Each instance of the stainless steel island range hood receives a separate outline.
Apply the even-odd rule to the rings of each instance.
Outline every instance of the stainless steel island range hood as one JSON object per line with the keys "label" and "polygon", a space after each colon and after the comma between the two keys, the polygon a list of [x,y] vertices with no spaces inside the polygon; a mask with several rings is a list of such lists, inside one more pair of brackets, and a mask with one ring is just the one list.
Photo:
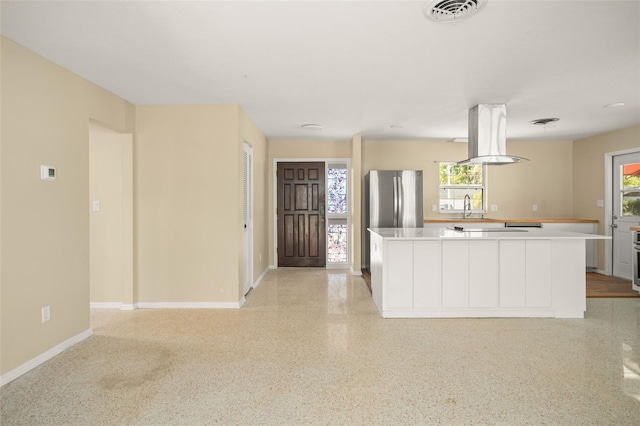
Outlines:
{"label": "stainless steel island range hood", "polygon": [[468,147],[468,152],[469,158],[456,164],[465,165],[481,164],[486,165],[503,165],[516,163],[522,160],[528,161],[528,159],[515,156],[510,156],[506,154],[506,104],[479,104],[469,110]]}

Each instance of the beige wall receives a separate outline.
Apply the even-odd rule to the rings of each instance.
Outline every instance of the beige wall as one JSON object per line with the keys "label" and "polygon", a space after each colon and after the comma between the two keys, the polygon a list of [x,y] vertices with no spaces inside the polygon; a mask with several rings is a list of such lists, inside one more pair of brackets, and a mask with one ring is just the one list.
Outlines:
{"label": "beige wall", "polygon": [[[135,264],[133,251],[123,269],[131,271],[135,265],[136,288],[131,281],[118,299],[116,287],[106,290],[100,301],[143,302],[238,302],[242,296],[239,270],[241,247],[241,186],[242,141],[247,139],[254,147],[255,204],[260,212],[266,203],[266,139],[252,121],[236,106],[137,107],[2,37],[2,111],[0,184],[2,188],[0,270],[0,374],[5,374],[60,343],[89,329],[90,267],[89,122],[98,123],[106,132],[136,134],[134,190],[122,204],[136,204],[136,214],[122,230],[132,235],[135,223]],[[267,235],[265,215],[256,215],[254,274],[257,278],[266,267]],[[56,182],[42,182],[39,177],[39,164],[50,164],[59,168]],[[46,305],[51,305],[51,320],[43,325],[40,321],[40,309]],[[122,156],[131,164],[133,158]]]}
{"label": "beige wall", "polygon": [[[514,165],[489,167],[488,178],[488,204],[498,204],[498,212],[490,212],[489,216],[512,218],[569,218],[574,217],[572,200],[573,196],[572,178],[573,174],[572,159],[572,141],[553,141],[551,142],[514,142],[507,145],[507,152],[512,155],[524,157],[531,160]],[[532,204],[537,204],[537,213],[532,210]]]}
{"label": "beige wall", "polygon": [[[242,173],[243,169],[242,158],[243,143],[246,141],[252,146],[253,158],[253,274],[252,280],[254,283],[269,266],[268,255],[268,228],[266,210],[267,212],[267,196],[268,192],[267,181],[267,139],[246,113],[240,109],[239,120],[239,143],[241,164],[238,170]],[[241,249],[239,268],[242,277],[240,283],[244,282],[244,254]],[[242,191],[240,191],[240,196],[239,206],[243,206]],[[242,207],[239,212],[242,222]],[[239,236],[242,238],[242,228]]]}
{"label": "beige wall", "polygon": [[[588,138],[574,141],[573,146],[573,190],[574,194],[573,205],[574,212],[579,216],[599,220],[599,233],[604,235],[605,208],[597,207],[597,200],[605,200],[605,182],[604,169],[605,153],[609,153],[633,149],[640,149],[640,126],[636,126],[609,133]],[[599,240],[598,251],[598,269],[604,270],[604,242]]]}
{"label": "beige wall", "polygon": [[267,219],[268,227],[268,262],[272,265],[277,265],[277,260],[274,260],[274,214],[275,208],[273,200],[274,194],[273,188],[275,171],[273,167],[273,163],[274,159],[319,159],[323,160],[328,159],[346,159],[350,157],[351,153],[351,144],[349,140],[342,141],[294,140],[269,140],[268,148],[267,181],[268,192],[267,209],[268,215]]}
{"label": "beige wall", "polygon": [[[6,38],[1,38],[2,129],[1,185],[2,198],[0,231],[1,235],[0,315],[2,328],[0,346],[0,374],[5,374],[55,346],[89,329],[89,120],[93,119],[119,131],[133,132],[133,107],[125,101],[14,43]],[[58,178],[52,182],[41,181],[39,168],[41,164],[56,165]],[[51,306],[51,320],[41,324],[41,308],[46,305]]]}
{"label": "beige wall", "polygon": [[[498,212],[489,212],[484,216],[499,218],[530,218],[572,217],[572,142],[511,142],[507,144],[507,153],[528,158],[532,161],[506,166],[488,166],[487,183],[488,205],[498,205]],[[426,218],[438,218],[449,217],[432,211],[432,205],[439,206],[438,177],[438,161],[459,161],[467,158],[467,145],[463,143],[428,141],[366,141],[362,143],[362,171],[363,177],[369,170],[382,169],[415,169],[424,171],[424,214]],[[538,204],[538,212],[532,212],[532,204]]]}
{"label": "beige wall", "polygon": [[136,109],[135,181],[137,197],[136,202],[137,280],[138,302],[239,302],[240,285],[238,269],[238,255],[241,251],[241,171],[241,156],[242,148],[239,144],[239,108],[235,105],[211,106],[141,106]]}

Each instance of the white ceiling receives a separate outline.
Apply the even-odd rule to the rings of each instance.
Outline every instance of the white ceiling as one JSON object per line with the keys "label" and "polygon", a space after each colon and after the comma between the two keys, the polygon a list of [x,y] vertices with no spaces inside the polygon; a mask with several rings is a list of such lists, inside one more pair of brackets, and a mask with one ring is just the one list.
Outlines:
{"label": "white ceiling", "polygon": [[[507,137],[516,140],[565,140],[585,137],[640,124],[640,1],[560,1],[490,0],[478,14],[455,25],[436,23],[424,17],[422,10],[428,1],[122,1],[1,1],[1,34],[136,104],[239,104],[269,138],[344,139],[360,132],[365,139],[448,139],[467,136],[467,110],[478,103],[507,103],[508,114]],[[560,117],[555,127],[542,128],[528,124],[532,119]],[[302,130],[301,124],[321,123],[323,130]],[[625,102],[624,108],[602,108],[614,102]]]}

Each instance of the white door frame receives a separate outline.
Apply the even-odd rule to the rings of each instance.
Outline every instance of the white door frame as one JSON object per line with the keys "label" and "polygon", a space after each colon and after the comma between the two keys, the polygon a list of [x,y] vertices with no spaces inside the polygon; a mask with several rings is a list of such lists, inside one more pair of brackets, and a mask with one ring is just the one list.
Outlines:
{"label": "white door frame", "polygon": [[[640,149],[629,149],[613,152],[608,152],[604,154],[604,175],[605,194],[604,231],[605,235],[612,237],[612,204],[613,198],[612,189],[613,183],[612,179],[613,165],[613,157],[615,156],[640,152]],[[612,238],[604,241],[605,244],[604,257],[605,274],[611,276],[613,271],[612,260],[612,251],[613,243]]]}
{"label": "white door frame", "polygon": [[[253,150],[252,146],[247,140],[243,141],[243,180],[247,180],[243,184],[243,206],[244,236],[243,240],[244,266],[244,275],[243,294],[246,295],[253,287]],[[248,172],[246,169],[247,165],[249,168]],[[244,161],[245,157],[248,161]]]}

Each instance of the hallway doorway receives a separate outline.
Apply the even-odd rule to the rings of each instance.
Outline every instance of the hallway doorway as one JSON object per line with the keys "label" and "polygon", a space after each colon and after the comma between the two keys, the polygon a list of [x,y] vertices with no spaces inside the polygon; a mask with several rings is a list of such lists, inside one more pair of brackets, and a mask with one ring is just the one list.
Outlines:
{"label": "hallway doorway", "polygon": [[133,140],[132,134],[122,134],[90,121],[89,128],[89,174],[90,256],[90,303],[92,308],[116,308],[124,310],[135,310],[135,300],[133,278]]}

